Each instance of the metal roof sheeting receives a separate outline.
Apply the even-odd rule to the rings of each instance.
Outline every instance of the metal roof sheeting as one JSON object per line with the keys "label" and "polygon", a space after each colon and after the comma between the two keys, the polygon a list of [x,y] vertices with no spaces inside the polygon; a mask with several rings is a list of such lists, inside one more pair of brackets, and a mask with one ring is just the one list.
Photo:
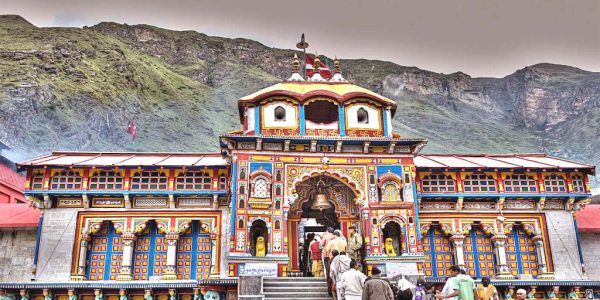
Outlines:
{"label": "metal roof sheeting", "polygon": [[595,166],[578,163],[564,159],[555,157],[550,157],[545,154],[540,154],[534,153],[532,154],[458,154],[454,155],[450,154],[422,154],[414,158],[414,162],[417,168],[482,168],[505,169],[521,168],[530,169],[574,169],[587,170],[594,174]]}
{"label": "metal roof sheeting", "polygon": [[138,166],[171,166],[178,167],[209,166],[228,166],[226,160],[222,157],[220,153],[158,153],[144,152],[130,153],[124,152],[120,153],[102,152],[54,152],[50,155],[18,163],[17,166],[21,169],[28,166],[51,166],[74,167],[107,166],[137,167]]}

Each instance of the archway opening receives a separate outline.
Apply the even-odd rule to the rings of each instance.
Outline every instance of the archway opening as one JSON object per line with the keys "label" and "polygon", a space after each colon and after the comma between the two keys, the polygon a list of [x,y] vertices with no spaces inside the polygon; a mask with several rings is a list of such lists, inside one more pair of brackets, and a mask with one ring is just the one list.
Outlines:
{"label": "archway opening", "polygon": [[296,185],[297,200],[291,205],[288,220],[289,240],[292,247],[290,254],[292,258],[292,272],[297,272],[304,276],[312,276],[310,268],[311,260],[309,253],[310,244],[316,236],[322,237],[328,227],[341,230],[343,234],[347,237],[347,228],[353,225],[360,228],[358,205],[354,202],[357,196],[353,189],[339,179],[325,175],[316,175]]}
{"label": "archway opening", "polygon": [[[385,253],[389,256],[400,256],[402,253],[402,226],[394,221],[388,221],[382,229],[383,233],[383,237],[384,247]],[[391,239],[391,246],[390,244],[388,239]]]}
{"label": "archway opening", "polygon": [[268,230],[265,221],[261,220],[254,220],[251,225],[249,233],[250,237],[250,251],[252,256],[265,256],[268,252]]}

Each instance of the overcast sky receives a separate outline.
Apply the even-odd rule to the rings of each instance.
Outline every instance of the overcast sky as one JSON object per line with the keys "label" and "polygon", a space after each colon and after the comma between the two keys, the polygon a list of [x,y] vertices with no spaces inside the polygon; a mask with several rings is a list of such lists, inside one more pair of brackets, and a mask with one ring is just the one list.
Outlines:
{"label": "overcast sky", "polygon": [[92,25],[102,21],[136,24],[144,23],[175,30],[194,30],[216,36],[251,38],[269,46],[281,48],[294,48],[302,32],[306,33],[311,52],[344,58],[363,58],[387,60],[400,64],[445,73],[461,71],[476,77],[486,76],[502,77],[526,66],[541,62],[565,64],[592,71],[600,71],[600,1],[596,0],[502,0],[498,1],[478,0],[441,1],[418,0],[413,1],[347,0],[342,1],[326,0],[287,1],[277,0],[214,0],[210,1],[190,0],[165,1],[151,0],[1,0],[0,13],[21,15],[37,26],[75,26]]}

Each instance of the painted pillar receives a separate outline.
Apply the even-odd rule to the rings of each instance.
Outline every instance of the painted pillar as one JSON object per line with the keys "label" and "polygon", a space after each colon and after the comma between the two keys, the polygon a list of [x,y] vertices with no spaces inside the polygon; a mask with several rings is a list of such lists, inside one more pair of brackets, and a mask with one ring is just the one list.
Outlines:
{"label": "painted pillar", "polygon": [[167,264],[164,271],[162,275],[163,280],[177,280],[176,271],[176,262],[177,244],[179,237],[178,233],[171,232],[167,234],[166,233],[165,238],[167,242]]}
{"label": "painted pillar", "polygon": [[545,253],[544,244],[542,235],[538,233],[532,239],[535,245],[537,254],[538,270],[539,275],[538,275],[537,279],[554,279],[554,274],[548,272],[547,259]]}
{"label": "painted pillar", "polygon": [[305,130],[306,126],[305,119],[305,111],[304,106],[305,105],[301,104],[299,106],[299,123],[300,135],[305,135]]}
{"label": "painted pillar", "polygon": [[91,239],[90,235],[85,233],[80,235],[80,246],[79,255],[77,263],[77,273],[71,276],[71,280],[75,281],[86,280],[86,269],[88,249],[89,242]]}
{"label": "painted pillar", "polygon": [[506,246],[508,241],[508,238],[501,228],[498,233],[493,236],[491,240],[494,245],[494,250],[497,258],[496,263],[496,279],[502,279],[506,280],[513,279],[515,278],[509,272],[507,264],[506,250]]}
{"label": "painted pillar", "polygon": [[465,236],[461,233],[455,233],[450,237],[450,241],[451,241],[453,245],[453,249],[456,265],[463,268],[465,267],[464,250],[464,244]]}
{"label": "painted pillar", "polygon": [[338,116],[339,122],[339,131],[340,136],[344,136],[346,135],[345,122],[345,113],[344,106],[340,104],[338,107],[338,111],[339,117]]}
{"label": "painted pillar", "polygon": [[128,281],[133,279],[132,275],[132,271],[133,251],[135,246],[135,242],[137,238],[134,233],[127,232],[122,234],[121,239],[122,237],[123,249],[123,255],[121,264],[121,268],[118,276],[117,277],[117,281]]}
{"label": "painted pillar", "polygon": [[255,107],[254,111],[255,113],[255,135],[260,135],[261,133],[261,128],[260,123],[261,125],[260,115],[260,111],[259,107]]}
{"label": "painted pillar", "polygon": [[389,125],[390,117],[389,119],[390,113],[390,108],[388,105],[383,111],[383,115],[382,119],[383,121],[383,136],[387,136],[385,137],[391,136],[391,132],[389,129]]}
{"label": "painted pillar", "polygon": [[290,225],[288,229],[290,240],[288,240],[288,243],[291,247],[288,248],[291,253],[291,272],[299,272],[298,248],[298,228],[299,218],[295,217],[289,219]]}

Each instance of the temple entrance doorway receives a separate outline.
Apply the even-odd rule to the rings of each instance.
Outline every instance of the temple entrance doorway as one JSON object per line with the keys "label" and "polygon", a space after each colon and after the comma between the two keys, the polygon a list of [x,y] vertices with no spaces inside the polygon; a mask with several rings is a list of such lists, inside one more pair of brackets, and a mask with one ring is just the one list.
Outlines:
{"label": "temple entrance doorway", "polygon": [[355,202],[356,194],[352,187],[338,178],[328,174],[318,174],[299,183],[296,187],[297,198],[295,202],[290,204],[288,219],[288,239],[290,243],[289,253],[291,260],[290,276],[313,276],[313,270],[311,270],[312,260],[310,253],[311,242],[318,236],[320,241],[328,227],[341,231],[346,238],[348,229],[352,225],[359,226],[359,211],[358,206]]}

